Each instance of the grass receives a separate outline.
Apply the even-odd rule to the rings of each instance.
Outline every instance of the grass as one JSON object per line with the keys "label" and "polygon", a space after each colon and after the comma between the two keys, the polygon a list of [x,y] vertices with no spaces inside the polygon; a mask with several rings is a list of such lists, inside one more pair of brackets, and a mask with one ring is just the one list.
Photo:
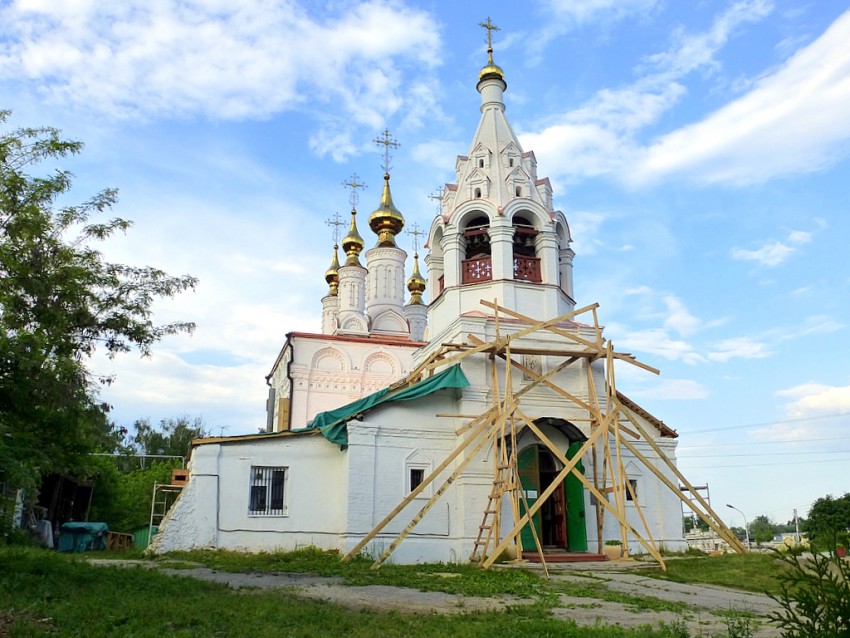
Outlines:
{"label": "grass", "polygon": [[663,572],[654,568],[634,572],[653,577],[683,583],[695,583],[722,586],[752,592],[778,594],[781,590],[781,575],[787,572],[787,566],[771,554],[749,553],[747,554],[729,554],[713,557],[691,557],[675,558],[666,561],[667,571]]}
{"label": "grass", "polygon": [[[38,549],[0,547],[0,635],[11,638],[104,637],[160,638],[164,635],[197,638],[224,636],[242,638],[286,636],[310,638],[329,635],[411,637],[451,635],[455,638],[489,637],[499,632],[503,635],[620,638],[675,638],[670,627],[630,629],[580,626],[553,618],[548,614],[549,607],[543,600],[510,608],[506,612],[474,613],[449,616],[351,611],[332,604],[299,598],[291,591],[231,591],[227,586],[164,574],[152,569],[93,566],[82,558]],[[460,566],[402,566],[387,570],[389,581],[400,581],[406,569],[412,581],[450,583],[471,580]],[[522,583],[521,570],[492,573],[493,581],[480,585],[482,591],[510,590]],[[237,562],[233,557],[197,555],[192,560],[227,563],[234,567]],[[272,554],[270,564],[291,559]],[[437,573],[460,573],[457,577],[444,578]],[[322,564],[324,557],[313,557]]]}

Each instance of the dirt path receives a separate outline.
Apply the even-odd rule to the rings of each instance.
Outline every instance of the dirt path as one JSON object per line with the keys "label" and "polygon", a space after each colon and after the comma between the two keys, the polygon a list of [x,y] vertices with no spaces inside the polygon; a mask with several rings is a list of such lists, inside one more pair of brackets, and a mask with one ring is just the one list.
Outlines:
{"label": "dirt path", "polygon": [[[593,626],[601,623],[631,628],[645,625],[672,624],[685,624],[693,637],[725,636],[728,632],[727,618],[730,613],[751,616],[752,637],[761,638],[779,638],[780,631],[766,623],[766,616],[779,606],[766,595],[741,592],[720,587],[682,584],[658,580],[630,572],[632,565],[612,563],[602,563],[594,565],[561,567],[551,571],[552,583],[601,585],[608,590],[640,599],[652,598],[667,602],[686,605],[686,612],[658,611],[650,610],[626,603],[608,601],[598,598],[561,595],[552,613],[554,617],[573,621],[582,626]],[[508,596],[492,597],[475,597],[386,586],[346,586],[341,579],[294,573],[228,573],[197,566],[187,569],[173,569],[147,561],[118,561],[92,560],[98,564],[109,565],[124,564],[156,568],[165,573],[225,584],[234,589],[291,589],[296,596],[327,601],[352,609],[394,610],[404,613],[428,613],[451,614],[481,611],[501,611],[510,606],[529,603],[533,600]]]}

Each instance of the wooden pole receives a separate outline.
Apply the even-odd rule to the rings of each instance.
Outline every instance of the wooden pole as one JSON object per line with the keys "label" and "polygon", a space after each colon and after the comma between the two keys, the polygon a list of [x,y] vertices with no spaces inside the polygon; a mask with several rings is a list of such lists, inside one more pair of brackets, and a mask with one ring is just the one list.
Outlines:
{"label": "wooden pole", "polygon": [[[572,472],[596,497],[598,501],[602,502],[609,507],[618,519],[622,526],[628,528],[653,557],[657,559],[663,566],[663,561],[655,546],[653,541],[651,545],[646,541],[642,537],[619,511],[612,507],[605,497],[593,487],[579,471],[573,465]],[[566,466],[570,461],[545,434],[538,426],[531,421],[518,409],[517,412],[526,425],[535,433],[562,463]],[[580,454],[575,454],[574,459],[580,457]]]}
{"label": "wooden pole", "polygon": [[571,469],[576,465],[582,455],[603,432],[607,432],[607,420],[600,429],[589,438],[575,455],[573,460],[565,464],[565,468],[560,472],[549,486],[542,493],[535,504],[531,506],[515,525],[504,541],[503,539],[492,555],[484,562],[483,567],[488,568],[494,561],[497,556],[502,552],[513,537],[541,507],[557,487],[558,482],[562,482]]}
{"label": "wooden pole", "polygon": [[598,304],[592,304],[578,310],[570,312],[547,321],[541,322],[502,338],[497,341],[488,342],[461,353],[428,364],[427,369],[434,368],[443,365],[448,365],[456,362],[472,354],[485,351],[491,349],[496,352],[502,349],[507,341],[514,339],[518,339],[528,334],[548,327],[569,319],[590,309],[598,306]]}
{"label": "wooden pole", "polygon": [[[497,428],[491,428],[487,434],[457,466],[451,474],[429,500],[411,520],[403,531],[399,533],[390,545],[372,565],[372,569],[377,569],[422,519],[462,472],[466,467],[488,443],[492,443],[498,432]],[[505,415],[500,415],[500,421]]]}
{"label": "wooden pole", "polygon": [[628,449],[639,459],[670,489],[675,493],[682,502],[686,504],[708,525],[722,538],[728,542],[734,549],[740,553],[744,553],[743,547],[730,531],[724,525],[720,525],[711,518],[714,514],[708,515],[697,508],[693,501],[685,497],[679,489],[650,461],[628,441],[624,441],[624,446]]}
{"label": "wooden pole", "polygon": [[401,501],[401,503],[382,519],[355,547],[342,557],[341,561],[347,561],[358,554],[395,516],[415,498],[458,456],[476,439],[486,432],[491,424],[483,421],[448,455],[444,461]]}

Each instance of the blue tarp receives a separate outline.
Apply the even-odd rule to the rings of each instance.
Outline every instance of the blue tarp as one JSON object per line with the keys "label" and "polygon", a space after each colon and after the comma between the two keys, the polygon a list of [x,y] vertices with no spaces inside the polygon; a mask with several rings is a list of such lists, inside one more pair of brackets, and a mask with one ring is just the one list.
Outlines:
{"label": "blue tarp", "polygon": [[444,388],[462,388],[470,385],[462,371],[460,365],[457,364],[444,371],[408,387],[393,390],[389,387],[362,398],[339,408],[317,414],[310,426],[300,431],[319,430],[324,437],[332,442],[343,446],[348,444],[347,427],[347,422],[358,414],[385,403],[417,399]]}

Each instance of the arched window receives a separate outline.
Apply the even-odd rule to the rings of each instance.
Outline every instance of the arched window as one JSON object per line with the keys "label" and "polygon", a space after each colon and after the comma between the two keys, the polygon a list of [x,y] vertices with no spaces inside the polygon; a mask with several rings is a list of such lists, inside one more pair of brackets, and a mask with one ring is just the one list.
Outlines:
{"label": "arched window", "polygon": [[513,247],[514,279],[538,283],[542,281],[541,276],[540,259],[536,254],[536,239],[539,232],[526,216],[516,215],[513,219],[512,224],[514,228]]}
{"label": "arched window", "polygon": [[476,198],[480,198],[481,196],[481,189],[479,188],[475,188],[474,193],[474,197]]}
{"label": "arched window", "polygon": [[462,271],[461,284],[468,284],[491,280],[492,276],[491,251],[489,232],[489,218],[484,215],[477,215],[467,223],[463,232],[466,246],[465,257],[462,262]]}

